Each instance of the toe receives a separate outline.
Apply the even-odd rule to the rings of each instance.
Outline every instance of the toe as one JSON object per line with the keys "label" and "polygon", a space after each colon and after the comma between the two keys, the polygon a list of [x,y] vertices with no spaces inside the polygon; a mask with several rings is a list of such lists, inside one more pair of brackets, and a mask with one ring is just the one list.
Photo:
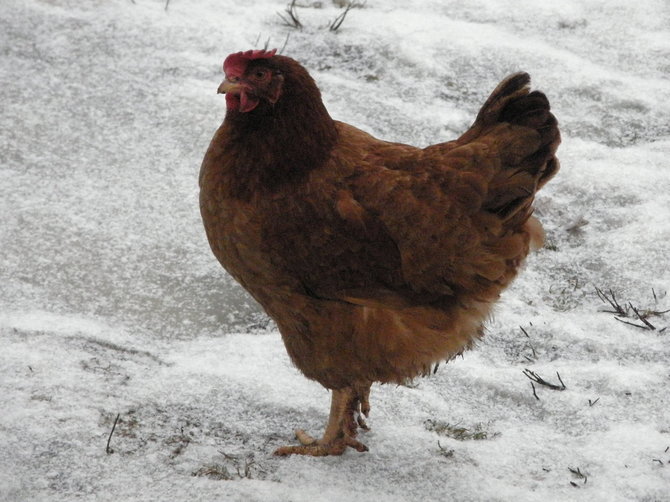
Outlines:
{"label": "toe", "polygon": [[367,431],[368,430],[370,429],[365,420],[361,415],[358,415],[357,419],[357,423],[360,428]]}
{"label": "toe", "polygon": [[317,440],[305,432],[304,430],[300,429],[296,429],[295,431],[295,435],[298,440],[301,444],[305,446],[309,446],[313,445],[317,443]]}
{"label": "toe", "polygon": [[346,446],[353,448],[359,452],[365,452],[369,451],[368,447],[364,444],[353,438],[346,436],[345,439]]}

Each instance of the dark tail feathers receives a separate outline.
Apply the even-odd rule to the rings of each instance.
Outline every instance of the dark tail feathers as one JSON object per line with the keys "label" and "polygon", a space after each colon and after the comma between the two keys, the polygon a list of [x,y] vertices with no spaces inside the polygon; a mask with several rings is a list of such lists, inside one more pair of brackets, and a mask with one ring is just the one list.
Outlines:
{"label": "dark tail feathers", "polygon": [[[478,129],[479,134],[486,135],[489,130],[494,134],[500,135],[501,153],[504,165],[491,181],[485,208],[501,217],[508,228],[522,225],[532,213],[532,204],[535,194],[559,169],[559,163],[555,154],[561,139],[556,118],[550,111],[549,101],[541,91],[530,91],[530,76],[526,73],[517,73],[508,77],[499,84],[485,103],[477,116],[473,129]],[[507,123],[517,127],[499,128],[501,123]]]}

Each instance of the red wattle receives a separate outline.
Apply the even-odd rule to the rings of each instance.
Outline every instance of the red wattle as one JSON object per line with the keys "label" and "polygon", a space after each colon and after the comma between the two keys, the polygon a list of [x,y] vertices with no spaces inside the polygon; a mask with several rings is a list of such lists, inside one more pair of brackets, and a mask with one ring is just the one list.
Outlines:
{"label": "red wattle", "polygon": [[240,102],[239,96],[229,93],[228,92],[225,96],[227,109],[233,110],[237,110],[239,108]]}
{"label": "red wattle", "polygon": [[259,98],[252,95],[248,95],[243,89],[240,95],[240,105],[239,110],[242,112],[248,112],[252,110],[257,106],[259,102]]}

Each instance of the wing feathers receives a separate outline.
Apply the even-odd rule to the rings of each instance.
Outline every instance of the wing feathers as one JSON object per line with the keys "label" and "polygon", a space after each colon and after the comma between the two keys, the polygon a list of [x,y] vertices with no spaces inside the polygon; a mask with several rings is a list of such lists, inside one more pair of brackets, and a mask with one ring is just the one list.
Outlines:
{"label": "wing feathers", "polygon": [[528,74],[520,73],[503,80],[486,102],[471,129],[455,141],[420,150],[410,146],[379,141],[351,126],[338,122],[339,141],[348,148],[335,153],[331,161],[328,181],[339,185],[335,194],[323,193],[320,200],[334,200],[332,217],[324,215],[324,222],[304,221],[304,231],[282,231],[282,235],[304,235],[316,226],[323,226],[317,250],[315,238],[302,250],[294,241],[291,253],[285,257],[288,269],[303,271],[302,281],[319,296],[370,307],[406,308],[412,305],[439,302],[446,298],[462,300],[464,292],[477,301],[492,301],[514,277],[531,244],[537,247],[542,241],[542,227],[531,217],[533,200],[538,189],[557,172],[559,165],[555,155],[560,136],[546,96],[538,91],[530,91]]}

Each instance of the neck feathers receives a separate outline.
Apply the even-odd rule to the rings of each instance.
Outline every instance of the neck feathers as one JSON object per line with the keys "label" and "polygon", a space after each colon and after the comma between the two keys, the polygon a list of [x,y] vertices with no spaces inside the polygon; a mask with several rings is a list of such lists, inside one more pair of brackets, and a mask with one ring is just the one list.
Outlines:
{"label": "neck feathers", "polygon": [[301,180],[311,171],[324,165],[328,160],[337,139],[337,129],[321,100],[320,92],[305,70],[302,79],[287,80],[280,99],[275,105],[264,103],[248,114],[229,110],[223,125],[227,143],[225,150],[231,161],[232,174],[231,195],[245,200],[258,191],[276,191],[281,185]]}

